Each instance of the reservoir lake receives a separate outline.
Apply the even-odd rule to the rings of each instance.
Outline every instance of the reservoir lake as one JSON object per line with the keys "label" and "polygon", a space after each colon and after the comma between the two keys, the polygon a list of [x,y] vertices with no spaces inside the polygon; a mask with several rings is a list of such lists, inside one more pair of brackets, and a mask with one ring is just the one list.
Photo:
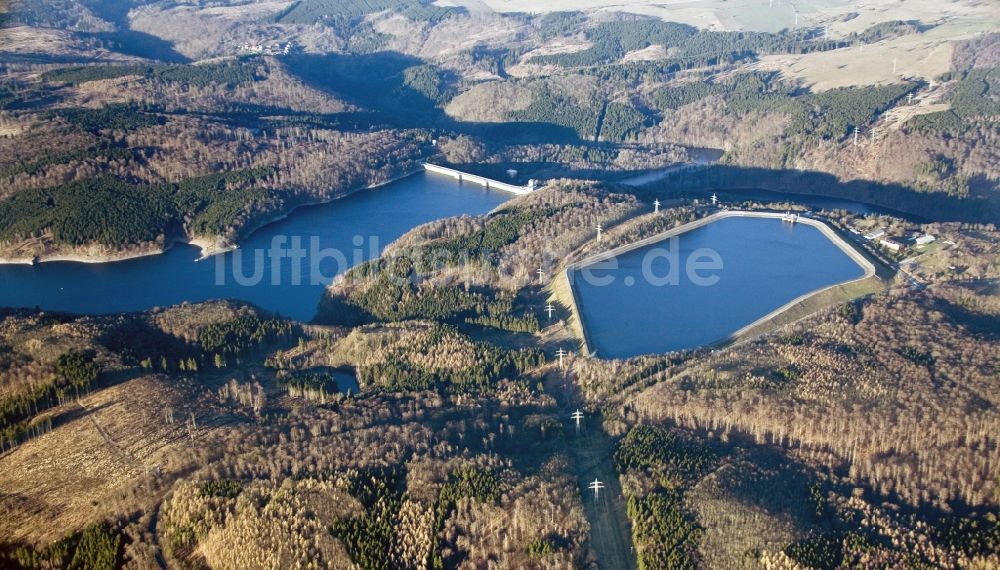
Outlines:
{"label": "reservoir lake", "polygon": [[[226,298],[242,300],[287,317],[305,321],[312,320],[326,285],[312,282],[314,275],[322,277],[325,283],[359,262],[376,257],[388,244],[418,225],[449,216],[485,214],[514,195],[460,182],[445,176],[420,173],[374,189],[361,191],[322,205],[302,207],[288,217],[261,228],[240,243],[240,249],[199,261],[200,248],[180,243],[162,254],[109,263],[48,262],[34,265],[0,265],[0,307],[22,307],[90,314],[139,311],[182,303]],[[287,238],[279,244],[286,249],[295,236],[308,255],[300,259],[277,258],[277,265],[268,254],[276,235]],[[322,253],[333,249],[343,253],[343,260]],[[259,282],[247,286],[255,280],[255,271],[260,273]]]}
{"label": "reservoir lake", "polygon": [[[163,254],[109,263],[49,262],[33,265],[0,265],[0,307],[36,308],[82,314],[99,314],[140,311],[182,303],[221,299],[243,300],[280,315],[304,321],[312,320],[327,282],[351,266],[379,255],[388,244],[418,225],[449,216],[485,214],[514,196],[508,193],[459,182],[449,177],[420,173],[374,189],[360,191],[325,204],[299,208],[288,217],[258,229],[231,252],[200,260],[200,248],[179,243]],[[617,357],[690,348],[717,341],[798,296],[824,286],[860,277],[862,269],[813,227],[765,219],[727,218],[684,234],[680,241],[682,258],[699,247],[713,247],[725,260],[718,285],[698,288],[683,280],[677,286],[653,287],[641,279],[642,249],[620,256],[616,285],[596,288],[580,282],[574,285],[592,347],[603,357]],[[287,248],[296,237],[307,254],[300,259],[282,258],[275,261],[269,255],[275,238],[284,239],[278,246]],[[867,205],[844,201],[846,209],[867,214]],[[343,253],[341,260],[323,254],[330,249]],[[652,265],[653,272],[663,271],[664,259]],[[622,280],[631,274],[635,286],[625,287]],[[317,270],[322,282],[312,282]]]}
{"label": "reservoir lake", "polygon": [[[799,297],[815,290],[862,277],[866,271],[818,229],[803,223],[792,224],[773,218],[727,217],[678,235],[675,240],[655,243],[617,255],[617,268],[592,265],[572,271],[572,285],[591,351],[603,358],[620,358],[695,348],[728,338],[733,333]],[[722,269],[696,271],[696,277],[708,278],[715,284],[698,283],[687,277],[686,264],[704,252],[703,248],[713,249],[721,260]],[[675,263],[679,270],[677,279],[654,283],[645,276],[667,277]],[[661,255],[671,244],[675,244],[676,258],[649,254],[658,248]]]}

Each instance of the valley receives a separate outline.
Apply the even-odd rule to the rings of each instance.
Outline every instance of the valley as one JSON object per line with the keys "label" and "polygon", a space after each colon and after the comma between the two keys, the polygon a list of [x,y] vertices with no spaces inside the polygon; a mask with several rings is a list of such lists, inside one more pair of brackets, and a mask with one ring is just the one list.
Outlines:
{"label": "valley", "polygon": [[[520,0],[0,0],[0,524],[0,567],[23,569],[357,568],[366,570],[472,568],[803,569],[984,569],[1000,567],[998,382],[1000,378],[1000,15],[988,1],[760,0],[524,2]],[[675,286],[657,282],[694,261]]]}

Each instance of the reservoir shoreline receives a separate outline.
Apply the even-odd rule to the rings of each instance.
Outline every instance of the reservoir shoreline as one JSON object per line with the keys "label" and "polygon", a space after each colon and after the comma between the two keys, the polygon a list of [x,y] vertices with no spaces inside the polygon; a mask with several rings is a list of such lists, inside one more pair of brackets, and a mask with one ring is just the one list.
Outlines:
{"label": "reservoir shoreline", "polygon": [[[33,265],[52,262],[68,262],[92,264],[112,263],[163,254],[179,243],[198,247],[201,251],[198,262],[238,249],[240,243],[267,226],[285,220],[302,208],[326,205],[360,192],[377,189],[414,176],[423,172],[446,176],[456,179],[461,183],[470,182],[483,185],[488,189],[498,190],[518,195],[530,193],[530,189],[487,179],[463,172],[426,163],[420,163],[419,167],[413,168],[384,181],[350,189],[332,198],[316,200],[307,199],[295,204],[288,209],[263,218],[245,227],[236,242],[231,242],[221,236],[181,236],[166,240],[162,246],[151,243],[138,245],[135,251],[91,254],[55,251],[50,254],[32,257],[0,257],[0,265]],[[485,180],[485,185],[478,181]]]}
{"label": "reservoir shoreline", "polygon": [[[509,193],[481,188],[473,184],[461,185],[452,179],[421,172],[370,192],[355,192],[325,204],[298,208],[293,215],[269,217],[266,227],[262,216],[257,218],[256,231],[239,241],[239,249],[198,264],[199,248],[187,245],[173,247],[159,254],[117,263],[53,263],[0,266],[0,306],[68,312],[78,314],[103,314],[141,311],[180,303],[220,299],[239,300],[297,320],[308,321],[315,316],[316,303],[331,280],[354,265],[378,256],[384,248],[417,226],[452,216],[489,214],[512,197]],[[294,202],[288,200],[280,206],[291,209]],[[298,238],[301,249],[290,249]],[[202,245],[217,245],[214,239]]]}
{"label": "reservoir shoreline", "polygon": [[[427,172],[456,179],[461,183],[470,182],[493,189],[520,195],[531,193],[531,189],[484,178],[476,175],[428,163],[422,161],[418,166],[384,181],[350,189],[332,198],[312,200],[307,198],[285,210],[263,218],[250,224],[241,231],[236,241],[232,242],[221,236],[196,236],[180,235],[167,239],[162,246],[153,241],[138,245],[131,251],[119,251],[86,253],[78,251],[90,248],[99,249],[99,245],[93,244],[73,248],[57,247],[52,252],[37,256],[0,256],[0,265],[34,265],[52,262],[68,262],[90,264],[114,263],[162,254],[179,244],[191,245],[200,249],[199,261],[238,249],[241,243],[266,226],[286,219],[302,208],[326,205],[365,190],[376,189],[409,178],[422,172]],[[719,193],[763,192],[774,195],[773,199],[808,205],[811,198],[843,200],[917,222],[924,221],[911,214],[849,199],[817,194],[798,194],[756,187],[730,187],[716,189]],[[666,175],[678,169],[697,168],[711,162],[711,160],[678,165],[647,173],[639,178],[655,175]],[[641,187],[651,182],[633,183],[620,179],[619,183]]]}
{"label": "reservoir shoreline", "polygon": [[[565,281],[556,285],[560,290],[564,286],[569,290],[556,296],[568,304],[574,321],[571,326],[580,337],[582,351],[585,356],[596,357],[597,352],[581,310],[582,303],[574,286],[574,273],[588,266],[614,258],[620,255],[656,244],[723,219],[732,218],[750,218],[783,219],[785,214],[774,212],[740,211],[721,211],[655,235],[602,252],[597,253],[567,265],[559,279]],[[823,235],[864,271],[861,276],[850,280],[817,288],[801,295],[717,341],[704,344],[701,348],[725,345],[738,339],[742,335],[779,316],[793,307],[833,289],[860,282],[877,277],[875,264],[822,221],[798,215],[796,223],[804,223],[819,230]]]}
{"label": "reservoir shoreline", "polygon": [[377,189],[411,177],[423,172],[422,168],[407,171],[386,181],[352,189],[334,198],[323,200],[304,200],[285,211],[260,220],[256,223],[250,225],[243,233],[237,242],[221,242],[217,239],[216,244],[205,244],[210,238],[195,238],[187,243],[200,247],[202,251],[197,261],[206,260],[216,255],[223,254],[238,249],[240,241],[244,241],[257,232],[271,225],[287,219],[301,209],[330,204],[359,192]]}
{"label": "reservoir shoreline", "polygon": [[350,189],[332,198],[319,200],[304,200],[285,211],[262,219],[248,226],[242,231],[239,240],[233,244],[221,236],[179,236],[173,239],[166,240],[162,247],[151,242],[137,247],[136,251],[89,254],[56,251],[50,254],[32,257],[0,257],[0,265],[34,265],[53,262],[68,262],[90,264],[113,263],[164,254],[177,244],[191,245],[202,250],[198,262],[239,248],[239,241],[244,241],[258,231],[272,224],[286,219],[300,209],[309,207],[329,204],[359,192],[376,189],[411,177],[425,171],[422,165],[384,181]]}

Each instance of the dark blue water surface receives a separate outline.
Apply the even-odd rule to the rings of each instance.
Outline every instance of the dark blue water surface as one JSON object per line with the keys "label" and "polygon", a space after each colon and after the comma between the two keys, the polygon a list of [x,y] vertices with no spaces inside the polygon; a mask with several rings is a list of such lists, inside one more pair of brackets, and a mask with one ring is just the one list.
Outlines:
{"label": "dark blue water surface", "polygon": [[[362,191],[324,205],[301,208],[286,219],[257,230],[236,251],[197,262],[201,250],[191,245],[177,245],[164,254],[106,264],[52,262],[35,265],[0,265],[0,307],[30,307],[90,314],[139,311],[154,307],[224,298],[239,299],[291,318],[310,320],[314,315],[325,284],[349,267],[378,255],[385,246],[416,226],[436,219],[464,214],[484,214],[510,198],[512,194],[459,183],[451,178],[422,173],[377,189]],[[288,248],[296,237],[304,256],[289,258]]]}
{"label": "dark blue water surface", "polygon": [[[617,268],[591,266],[588,271],[573,272],[573,284],[592,351],[605,358],[617,358],[694,348],[727,338],[731,334],[796,298],[819,288],[862,277],[864,270],[816,228],[805,224],[789,224],[777,219],[745,218],[724,218],[666,241],[622,254],[617,259]],[[713,258],[703,248],[714,250],[721,261],[722,269],[699,269],[694,276],[716,282],[700,285],[688,278],[686,268],[689,261],[711,263]],[[669,279],[672,265],[678,267],[677,280]],[[646,274],[663,280],[658,284],[647,279]],[[668,251],[676,251],[675,259],[662,255]]]}
{"label": "dark blue water surface", "polygon": [[347,393],[349,392],[354,395],[358,394],[360,391],[360,386],[354,373],[344,370],[335,370],[331,373],[337,386],[338,392]]}

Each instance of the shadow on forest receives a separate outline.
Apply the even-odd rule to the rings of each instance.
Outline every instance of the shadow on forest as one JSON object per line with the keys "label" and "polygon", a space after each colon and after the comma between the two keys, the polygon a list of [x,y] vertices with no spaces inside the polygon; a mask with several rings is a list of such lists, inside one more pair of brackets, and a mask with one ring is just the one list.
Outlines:
{"label": "shadow on forest", "polygon": [[904,184],[879,182],[859,179],[844,181],[829,173],[788,169],[782,170],[720,164],[675,172],[656,182],[635,189],[633,193],[641,198],[708,190],[759,190],[842,199],[873,205],[891,214],[919,222],[928,220],[943,221],[960,221],[978,223],[995,223],[1000,220],[1000,201],[991,198],[990,193],[979,192],[962,199],[939,192],[922,192]]}
{"label": "shadow on forest", "polygon": [[[762,443],[746,432],[729,432],[727,443],[717,445],[728,455],[740,449],[739,463],[729,465],[746,465],[749,469],[736,469],[719,481],[720,488],[731,493],[745,504],[764,508],[771,513],[783,512],[803,524],[811,519],[812,524],[829,524],[831,512],[828,507],[819,519],[802,510],[806,505],[802,501],[808,494],[807,489],[816,480],[806,475],[812,468],[806,463],[790,457],[774,443]],[[873,504],[892,504],[896,512],[904,515],[915,514],[933,521],[946,520],[975,513],[979,509],[954,496],[948,500],[948,509],[943,509],[929,503],[914,505],[897,493],[876,488],[869,481],[855,480],[851,473],[851,462],[845,458],[839,458],[828,470],[836,476],[833,486],[839,494],[858,493],[866,501]],[[832,484],[828,481],[821,486],[827,488]]]}
{"label": "shadow on forest", "polygon": [[83,0],[83,4],[96,16],[114,25],[116,31],[97,33],[80,33],[81,37],[96,40],[107,49],[123,54],[171,63],[187,63],[191,60],[174,51],[172,43],[150,34],[130,29],[129,11],[152,2],[141,0]]}
{"label": "shadow on forest", "polygon": [[171,43],[155,36],[142,32],[131,30],[118,30],[113,32],[91,33],[84,33],[78,34],[83,38],[97,41],[103,47],[109,50],[123,54],[170,63],[190,63],[189,59],[175,51]]}
{"label": "shadow on forest", "polygon": [[101,335],[98,341],[111,351],[119,354],[127,364],[136,365],[143,359],[157,360],[161,357],[166,357],[171,361],[192,356],[196,352],[185,341],[150,325],[146,319],[140,314],[126,316],[118,326],[111,328]]}
{"label": "shadow on forest", "polygon": [[[327,116],[329,120],[350,123],[352,115],[356,127],[381,125],[386,127],[432,129],[477,136],[496,143],[585,143],[596,148],[602,144],[582,139],[574,129],[550,122],[523,122],[489,123],[459,121],[447,115],[440,106],[445,98],[439,95],[437,101],[420,90],[407,78],[409,70],[425,64],[419,58],[395,52],[379,52],[359,55],[331,54],[298,54],[283,59],[290,72],[312,86],[364,110],[361,114],[349,113]],[[940,192],[923,192],[904,184],[861,180],[840,180],[836,176],[822,172],[715,164],[703,167],[677,171],[656,182],[628,190],[640,197],[658,197],[685,192],[723,189],[738,190],[758,190],[850,200],[882,208],[886,214],[902,215],[917,223],[925,219],[988,223],[1000,220],[1000,204],[995,199],[996,185],[970,181],[972,190],[968,198],[959,198]],[[566,177],[603,180],[621,180],[646,171],[608,173],[602,170],[569,168],[556,163],[517,163],[519,173],[511,180],[522,183],[526,177]],[[507,165],[458,164],[452,166],[508,181]]]}
{"label": "shadow on forest", "polygon": [[87,408],[81,405],[77,405],[69,407],[60,413],[53,416],[52,429],[69,424],[74,421],[91,415],[111,406],[111,402],[105,402],[93,407]]}
{"label": "shadow on forest", "polygon": [[1000,316],[974,312],[963,306],[941,298],[934,298],[934,309],[948,316],[949,319],[966,328],[974,335],[980,335],[991,341],[1000,340]]}
{"label": "shadow on forest", "polygon": [[816,522],[810,514],[808,503],[803,499],[809,495],[810,480],[802,470],[798,469],[781,453],[774,449],[756,446],[743,449],[746,456],[736,461],[726,463],[716,471],[715,476],[719,491],[733,500],[752,508],[760,509],[772,516],[786,517],[798,528],[809,528]]}
{"label": "shadow on forest", "polygon": [[579,142],[580,138],[574,129],[557,124],[541,122],[482,123],[458,121],[444,113],[435,100],[408,84],[406,77],[407,70],[425,64],[421,59],[396,52],[379,52],[371,54],[350,55],[340,54],[300,54],[287,57],[283,61],[291,72],[310,85],[330,93],[345,102],[367,110],[379,123],[398,128],[440,129],[498,140],[516,140],[522,142]]}

